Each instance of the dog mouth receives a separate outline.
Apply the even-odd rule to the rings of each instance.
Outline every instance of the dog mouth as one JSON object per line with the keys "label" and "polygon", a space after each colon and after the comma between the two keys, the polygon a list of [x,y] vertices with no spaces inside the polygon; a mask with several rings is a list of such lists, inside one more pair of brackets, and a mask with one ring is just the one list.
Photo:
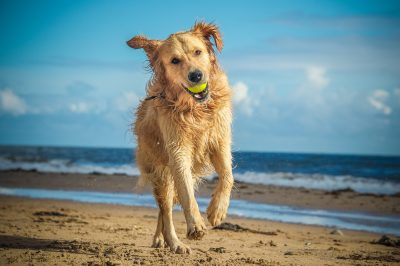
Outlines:
{"label": "dog mouth", "polygon": [[[193,97],[196,102],[200,102],[200,103],[205,101],[208,99],[209,95],[208,83],[206,83],[204,84],[206,85],[202,84],[192,87],[189,88],[185,86],[183,86],[188,93]],[[198,89],[202,86],[205,86],[205,88]]]}

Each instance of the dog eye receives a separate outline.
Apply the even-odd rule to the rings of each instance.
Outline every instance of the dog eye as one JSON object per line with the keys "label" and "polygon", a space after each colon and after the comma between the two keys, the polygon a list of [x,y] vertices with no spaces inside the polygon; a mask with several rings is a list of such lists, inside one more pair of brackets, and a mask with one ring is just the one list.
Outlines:
{"label": "dog eye", "polygon": [[180,60],[176,58],[173,58],[171,61],[172,64],[179,64],[180,62]]}
{"label": "dog eye", "polygon": [[201,50],[196,50],[195,53],[195,55],[200,55],[201,54]]}

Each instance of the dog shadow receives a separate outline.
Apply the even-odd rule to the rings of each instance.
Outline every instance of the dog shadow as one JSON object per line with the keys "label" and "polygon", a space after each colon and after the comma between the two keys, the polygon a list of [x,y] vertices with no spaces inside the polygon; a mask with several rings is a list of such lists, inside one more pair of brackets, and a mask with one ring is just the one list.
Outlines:
{"label": "dog shadow", "polygon": [[100,250],[96,244],[88,242],[82,242],[75,240],[56,240],[36,238],[20,236],[6,235],[0,235],[0,248],[11,249],[21,249],[38,250],[45,251],[66,252],[78,254],[82,254],[93,255],[97,254]]}

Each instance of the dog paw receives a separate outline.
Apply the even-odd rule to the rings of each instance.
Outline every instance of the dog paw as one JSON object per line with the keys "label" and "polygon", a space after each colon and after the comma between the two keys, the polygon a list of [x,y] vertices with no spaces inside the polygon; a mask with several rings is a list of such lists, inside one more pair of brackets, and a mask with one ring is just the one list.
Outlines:
{"label": "dog paw", "polygon": [[216,226],[220,224],[226,217],[227,212],[229,204],[229,197],[214,196],[211,201],[207,209],[207,216],[208,220],[212,226]]}
{"label": "dog paw", "polygon": [[155,237],[154,237],[153,241],[152,248],[162,248],[166,247],[166,244],[162,236],[163,235]]}
{"label": "dog paw", "polygon": [[175,240],[170,246],[170,250],[175,253],[180,254],[191,254],[191,250],[190,247],[184,244],[180,241],[179,240]]}
{"label": "dog paw", "polygon": [[206,233],[207,228],[206,227],[202,219],[201,218],[201,222],[197,224],[194,224],[188,227],[187,236],[188,239],[195,240],[201,240]]}

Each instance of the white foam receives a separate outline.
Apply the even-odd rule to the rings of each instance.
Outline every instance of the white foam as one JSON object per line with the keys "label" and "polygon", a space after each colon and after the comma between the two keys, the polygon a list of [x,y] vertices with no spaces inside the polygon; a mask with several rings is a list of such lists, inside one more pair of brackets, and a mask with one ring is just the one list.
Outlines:
{"label": "white foam", "polygon": [[349,188],[357,192],[364,193],[387,194],[394,194],[400,192],[400,183],[396,182],[379,180],[375,179],[360,177],[356,177],[348,175],[337,176],[318,174],[305,174],[281,172],[271,173],[246,172],[244,173],[238,173],[234,175],[235,180],[244,182],[269,185],[292,187],[299,187],[332,191],[332,190],[345,189]]}
{"label": "white foam", "polygon": [[79,164],[71,163],[67,160],[52,160],[45,162],[24,162],[18,161],[16,162],[5,159],[0,159],[0,170],[15,170],[19,169],[28,171],[35,170],[39,172],[64,173],[81,173],[85,174],[94,173],[109,174],[107,175],[118,174],[123,174],[131,176],[139,175],[139,171],[137,167],[133,164],[126,164],[114,166],[107,166],[91,164]]}

